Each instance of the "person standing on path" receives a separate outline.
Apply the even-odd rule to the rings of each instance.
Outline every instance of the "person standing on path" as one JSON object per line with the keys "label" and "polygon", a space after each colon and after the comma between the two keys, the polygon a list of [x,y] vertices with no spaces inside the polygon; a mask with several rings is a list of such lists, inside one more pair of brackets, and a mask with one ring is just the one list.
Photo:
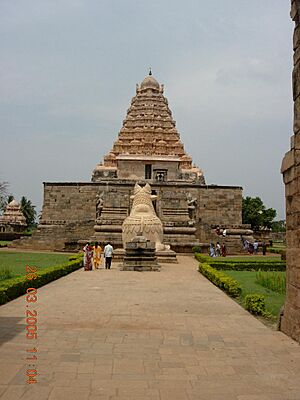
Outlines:
{"label": "person standing on path", "polygon": [[92,269],[92,257],[93,253],[92,252],[92,248],[88,242],[84,247],[83,249],[84,255],[84,270],[89,271],[93,270]]}
{"label": "person standing on path", "polygon": [[259,244],[257,240],[255,240],[253,244],[254,250],[254,252],[257,256],[258,252],[258,248]]}
{"label": "person standing on path", "polygon": [[219,257],[221,254],[221,246],[219,242],[217,242],[216,245],[216,257]]}
{"label": "person standing on path", "polygon": [[109,241],[105,247],[104,246],[104,251],[105,265],[105,269],[110,269],[111,267],[112,258],[113,252],[113,246],[112,246]]}
{"label": "person standing on path", "polygon": [[209,251],[210,257],[216,257],[215,252],[215,248],[214,243],[211,242]]}
{"label": "person standing on path", "polygon": [[99,269],[100,265],[102,249],[100,245],[98,245],[98,242],[95,242],[95,245],[93,247],[93,264],[95,269]]}
{"label": "person standing on path", "polygon": [[226,247],[224,243],[223,243],[221,247],[221,251],[222,257],[226,257]]}
{"label": "person standing on path", "polygon": [[265,242],[263,242],[262,245],[262,251],[263,255],[266,255],[266,247],[267,247]]}

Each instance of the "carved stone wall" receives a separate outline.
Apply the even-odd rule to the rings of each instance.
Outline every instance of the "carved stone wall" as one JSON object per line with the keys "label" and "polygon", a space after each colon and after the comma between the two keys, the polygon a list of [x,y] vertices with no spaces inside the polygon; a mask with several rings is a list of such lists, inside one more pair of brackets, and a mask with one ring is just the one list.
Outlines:
{"label": "carved stone wall", "polygon": [[284,313],[281,322],[281,330],[299,342],[300,342],[300,60],[300,0],[292,0],[291,17],[295,23],[294,37],[293,41],[294,55],[293,84],[294,116],[294,134],[291,139],[291,150],[285,154],[282,164],[282,172],[285,185],[286,205],[286,217],[287,233],[286,237],[287,245],[287,290]]}
{"label": "carved stone wall", "polygon": [[95,204],[98,186],[87,183],[75,183],[71,182],[69,183],[44,183],[44,201],[43,203],[41,224],[56,224],[90,220],[95,220]]}
{"label": "carved stone wall", "polygon": [[[109,181],[90,183],[44,183],[44,201],[41,220],[38,229],[30,240],[21,240],[19,245],[24,247],[52,249],[62,249],[70,246],[80,240],[95,238],[100,241],[111,240],[117,247],[122,245],[122,223],[129,214],[131,206],[130,196],[136,181],[125,180]],[[185,246],[193,246],[196,239],[204,242],[210,240],[212,231],[211,225],[233,226],[241,224],[242,188],[226,186],[203,186],[198,184],[161,182],[151,186],[152,191],[157,197],[154,206],[158,216],[162,221],[164,226],[165,242],[170,243],[177,248],[181,247],[183,252]]]}

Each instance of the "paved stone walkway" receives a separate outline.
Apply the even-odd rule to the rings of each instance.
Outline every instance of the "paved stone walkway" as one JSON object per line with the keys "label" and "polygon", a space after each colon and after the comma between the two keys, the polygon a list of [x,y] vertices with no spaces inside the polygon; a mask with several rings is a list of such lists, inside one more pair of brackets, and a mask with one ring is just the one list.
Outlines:
{"label": "paved stone walkway", "polygon": [[38,310],[38,327],[37,354],[38,384],[25,385],[25,376],[29,361],[25,362],[26,350],[31,347],[34,340],[26,339],[25,320],[26,303],[24,295],[0,308],[1,369],[0,380],[0,400],[207,400],[300,400],[300,346],[281,333],[269,329],[245,311],[196,271],[197,263],[192,257],[181,257],[178,265],[165,265],[161,272],[121,272],[113,264],[113,269],[87,272],[81,270],[39,289],[37,305],[29,308]]}

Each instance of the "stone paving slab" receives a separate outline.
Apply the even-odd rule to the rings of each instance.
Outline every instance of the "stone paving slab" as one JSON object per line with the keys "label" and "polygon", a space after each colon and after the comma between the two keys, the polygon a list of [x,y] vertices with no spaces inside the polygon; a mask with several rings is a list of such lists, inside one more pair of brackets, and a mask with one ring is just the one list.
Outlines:
{"label": "stone paving slab", "polygon": [[[191,257],[179,256],[179,264],[163,265],[161,272],[135,272],[119,271],[116,262],[112,270],[86,271],[80,270],[38,289],[38,303],[30,303],[30,309],[38,310],[38,340],[26,339],[25,318],[26,304],[25,295],[0,307],[0,398],[4,400],[148,400],[300,400],[300,346],[280,332],[272,331],[248,313],[197,272],[197,262]],[[25,375],[29,363],[26,359],[26,350],[34,345],[38,349],[36,366],[38,371],[37,384],[27,385]]]}

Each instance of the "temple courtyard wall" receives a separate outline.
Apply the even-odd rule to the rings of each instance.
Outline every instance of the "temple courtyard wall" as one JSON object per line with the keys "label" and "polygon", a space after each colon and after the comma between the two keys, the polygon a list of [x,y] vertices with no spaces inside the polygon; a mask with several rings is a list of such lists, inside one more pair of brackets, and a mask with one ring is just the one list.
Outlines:
{"label": "temple courtyard wall", "polygon": [[[131,204],[131,197],[135,181],[113,180],[112,181],[72,183],[44,183],[44,200],[41,219],[38,228],[31,238],[26,238],[19,241],[18,245],[27,248],[59,250],[77,248],[77,242],[91,239],[96,237],[99,241],[111,240],[116,247],[122,247],[121,233],[123,220],[129,215]],[[241,226],[242,204],[242,187],[193,184],[189,183],[159,182],[151,184],[152,192],[158,196],[154,204],[157,215],[163,221],[165,242],[168,243],[185,241],[194,236],[199,242],[207,242],[212,239],[211,234],[213,225],[228,226]],[[187,198],[194,204],[192,211],[193,215],[188,216]],[[100,211],[97,207],[97,198],[100,194],[103,204]],[[106,235],[97,234],[97,229]],[[190,225],[186,226],[186,220],[190,220]],[[181,251],[187,250],[182,247]]]}

